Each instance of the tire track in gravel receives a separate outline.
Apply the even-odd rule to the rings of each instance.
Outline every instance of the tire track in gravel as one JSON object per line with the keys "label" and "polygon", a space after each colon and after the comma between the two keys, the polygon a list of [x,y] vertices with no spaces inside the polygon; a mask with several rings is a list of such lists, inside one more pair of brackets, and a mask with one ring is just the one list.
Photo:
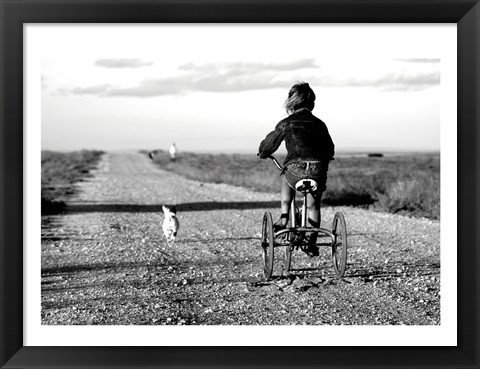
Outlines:
{"label": "tire track in gravel", "polygon": [[[335,281],[328,250],[321,250],[320,257],[311,259],[299,251],[293,252],[292,273],[263,282],[260,243],[261,219],[265,210],[271,211],[276,219],[279,214],[278,194],[260,193],[233,186],[195,182],[159,169],[145,156],[135,152],[112,152],[105,154],[92,178],[79,184],[79,193],[68,202],[65,213],[42,218],[42,324],[388,324],[440,324],[440,222],[343,207],[349,234],[349,259],[345,280]],[[176,204],[181,227],[175,245],[166,245],[161,228],[163,217],[161,207],[165,204]],[[322,227],[330,228],[336,208],[322,208]]]}

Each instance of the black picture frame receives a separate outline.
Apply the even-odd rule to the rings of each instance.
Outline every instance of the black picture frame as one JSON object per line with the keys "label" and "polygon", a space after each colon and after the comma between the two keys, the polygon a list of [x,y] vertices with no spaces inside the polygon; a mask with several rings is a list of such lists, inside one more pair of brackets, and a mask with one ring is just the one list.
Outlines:
{"label": "black picture frame", "polygon": [[[285,0],[242,1],[236,0],[118,0],[61,0],[0,0],[1,31],[0,146],[0,368],[105,368],[264,368],[271,367],[292,368],[337,367],[348,368],[479,368],[479,354],[479,211],[480,35],[480,0]],[[23,347],[23,179],[23,24],[28,23],[165,23],[453,23],[457,23],[458,131],[458,221],[458,345],[453,347],[270,347],[267,336],[264,347],[108,347],[108,341],[104,347]]]}

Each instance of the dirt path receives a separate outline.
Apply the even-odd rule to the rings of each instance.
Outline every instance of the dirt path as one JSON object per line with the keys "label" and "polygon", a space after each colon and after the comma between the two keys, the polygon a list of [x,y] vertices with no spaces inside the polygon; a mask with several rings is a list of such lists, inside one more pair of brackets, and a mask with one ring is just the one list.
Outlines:
{"label": "dirt path", "polygon": [[[310,258],[299,251],[294,252],[292,265],[294,270],[267,283],[263,281],[260,244],[261,219],[265,210],[271,210],[275,220],[279,214],[278,195],[261,193],[221,184],[202,184],[159,169],[146,157],[136,152],[113,152],[105,155],[92,179],[80,184],[80,193],[69,202],[66,213],[42,218],[42,324],[51,324],[290,324],[403,324],[428,325],[440,323],[440,222],[372,212],[351,208],[322,208],[322,226],[330,228],[335,210],[344,211],[349,233],[349,259],[345,278],[340,281],[335,280],[328,250],[321,250],[320,257]],[[161,230],[163,204],[176,204],[181,227],[177,241],[173,246],[166,243]]]}

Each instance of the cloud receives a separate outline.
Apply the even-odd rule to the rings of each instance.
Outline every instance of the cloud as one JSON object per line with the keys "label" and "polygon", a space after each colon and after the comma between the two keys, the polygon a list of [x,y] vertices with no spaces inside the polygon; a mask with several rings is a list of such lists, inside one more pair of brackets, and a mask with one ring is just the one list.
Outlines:
{"label": "cloud", "polygon": [[[80,94],[89,94],[101,96],[116,96],[149,97],[182,94],[189,92],[201,91],[206,92],[237,92],[268,89],[280,87],[285,88],[291,87],[292,79],[282,79],[280,73],[305,69],[319,68],[313,59],[302,59],[294,61],[278,63],[240,62],[209,63],[201,65],[190,63],[179,66],[177,76],[165,78],[151,78],[140,81],[138,85],[127,87],[104,85],[99,85],[87,87],[79,87],[62,91],[63,93]],[[106,64],[118,66],[117,62],[113,63],[109,60]]]}
{"label": "cloud", "polygon": [[253,78],[242,76],[236,78],[231,76],[211,75],[213,76],[198,77],[186,76],[174,78],[150,79],[140,82],[138,86],[128,87],[114,87],[102,92],[102,95],[107,96],[153,97],[157,96],[174,95],[197,91],[206,92],[237,92],[268,89],[280,87],[291,88],[292,81],[277,81],[269,76],[257,76],[257,78]]}
{"label": "cloud", "polygon": [[396,61],[408,63],[429,63],[433,64],[440,63],[440,59],[438,58],[409,58],[407,59],[395,59]]}
{"label": "cloud", "polygon": [[397,73],[387,73],[375,78],[357,78],[353,77],[342,79],[326,76],[313,78],[311,81],[314,85],[321,87],[363,87],[376,88],[385,91],[420,91],[440,84],[440,72],[427,72],[411,73],[399,72]]}
{"label": "cloud", "polygon": [[86,87],[77,87],[64,92],[68,92],[72,94],[83,95],[102,95],[106,93],[111,87],[111,85],[107,84],[103,84],[101,85],[97,85]]}
{"label": "cloud", "polygon": [[256,73],[267,72],[289,71],[310,68],[316,68],[320,67],[316,64],[314,59],[302,59],[296,61],[271,63],[249,62],[239,62],[209,63],[198,66],[192,63],[190,63],[179,66],[180,70],[199,72],[227,71],[231,74],[237,74],[249,72]]}
{"label": "cloud", "polygon": [[374,88],[384,91],[418,91],[440,84],[440,73],[436,71],[426,71],[408,72],[402,71],[385,73],[376,77],[367,77],[324,75],[320,74],[320,68],[313,59],[301,59],[294,61],[277,63],[243,62],[208,63],[200,65],[190,63],[179,66],[176,75],[171,77],[145,79],[133,86],[115,86],[108,84],[74,88],[62,91],[66,93],[84,95],[88,94],[106,97],[120,96],[145,98],[150,97],[182,94],[196,92],[238,92],[279,88],[289,89],[296,80],[303,80],[308,82],[314,87],[363,87]]}
{"label": "cloud", "polygon": [[142,67],[149,66],[154,63],[150,61],[144,61],[140,59],[99,59],[94,62],[94,65],[101,67],[110,68],[137,68]]}

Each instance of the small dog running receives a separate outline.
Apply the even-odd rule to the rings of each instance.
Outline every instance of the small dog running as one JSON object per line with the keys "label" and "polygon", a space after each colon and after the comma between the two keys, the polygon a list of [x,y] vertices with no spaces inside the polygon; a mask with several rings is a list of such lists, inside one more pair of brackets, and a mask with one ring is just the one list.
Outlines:
{"label": "small dog running", "polygon": [[179,222],[176,216],[176,210],[175,206],[162,206],[163,211],[165,216],[163,224],[163,231],[167,241],[167,243],[174,243],[176,238],[179,227]]}

